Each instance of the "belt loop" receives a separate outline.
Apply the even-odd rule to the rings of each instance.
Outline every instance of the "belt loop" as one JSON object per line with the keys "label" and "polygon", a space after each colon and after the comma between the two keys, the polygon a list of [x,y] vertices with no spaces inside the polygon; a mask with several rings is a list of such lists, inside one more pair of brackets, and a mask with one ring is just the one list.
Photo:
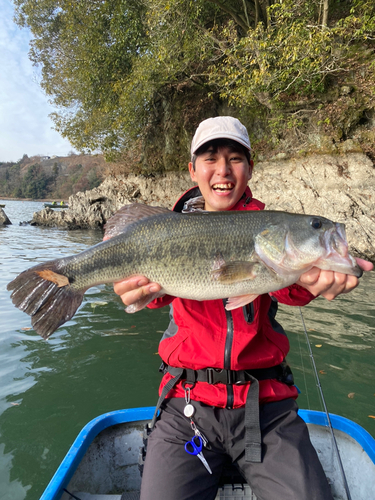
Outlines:
{"label": "belt loop", "polygon": [[262,460],[261,437],[259,413],[259,385],[258,381],[255,377],[248,375],[250,379],[251,383],[248,391],[245,408],[245,462],[251,462],[260,463]]}

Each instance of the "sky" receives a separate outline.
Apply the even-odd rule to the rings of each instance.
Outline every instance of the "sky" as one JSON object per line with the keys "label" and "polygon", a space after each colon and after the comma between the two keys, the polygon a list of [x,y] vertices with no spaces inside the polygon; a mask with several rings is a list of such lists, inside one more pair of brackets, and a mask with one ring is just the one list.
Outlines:
{"label": "sky", "polygon": [[61,137],[53,128],[53,123],[48,114],[57,110],[49,104],[47,97],[38,83],[40,70],[33,66],[28,56],[31,34],[28,29],[18,27],[13,21],[14,13],[14,6],[10,0],[0,0],[0,61],[1,65],[0,78],[0,162],[16,161],[21,159],[25,153],[30,157],[35,155],[52,156],[65,156],[74,150],[69,141]]}

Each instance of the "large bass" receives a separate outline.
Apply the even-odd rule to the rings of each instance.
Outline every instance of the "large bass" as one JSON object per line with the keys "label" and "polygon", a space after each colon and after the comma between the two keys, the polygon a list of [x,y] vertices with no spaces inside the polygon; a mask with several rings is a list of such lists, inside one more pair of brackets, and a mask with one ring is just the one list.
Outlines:
{"label": "large bass", "polygon": [[163,289],[156,295],[150,296],[126,308],[127,312],[135,312],[141,309],[157,296],[165,294],[188,299],[205,300],[228,298],[226,308],[230,310],[251,302],[256,296],[283,288],[296,282],[302,273],[315,266],[321,269],[336,271],[361,277],[362,273],[354,258],[349,254],[344,225],[319,216],[301,215],[275,211],[199,212],[180,214],[164,208],[135,204],[123,207],[106,224],[105,230],[110,239],[87,249],[79,254],[39,264],[23,272],[8,284],[8,290],[12,290],[12,300],[17,307],[31,316],[34,329],[46,339],[60,326],[72,318],[82,301],[85,291],[95,285],[114,282],[135,275],[145,275],[150,281],[159,283]]}

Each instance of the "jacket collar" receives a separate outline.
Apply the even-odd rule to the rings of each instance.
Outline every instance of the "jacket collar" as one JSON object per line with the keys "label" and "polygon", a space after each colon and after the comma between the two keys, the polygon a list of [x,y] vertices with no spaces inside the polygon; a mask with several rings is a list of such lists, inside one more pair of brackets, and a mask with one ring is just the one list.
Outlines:
{"label": "jacket collar", "polygon": [[[185,192],[178,200],[173,207],[173,211],[180,212],[203,211],[204,201],[198,186],[194,186]],[[264,210],[265,204],[253,198],[250,188],[247,186],[243,195],[236,205],[230,209],[231,211],[246,210]]]}

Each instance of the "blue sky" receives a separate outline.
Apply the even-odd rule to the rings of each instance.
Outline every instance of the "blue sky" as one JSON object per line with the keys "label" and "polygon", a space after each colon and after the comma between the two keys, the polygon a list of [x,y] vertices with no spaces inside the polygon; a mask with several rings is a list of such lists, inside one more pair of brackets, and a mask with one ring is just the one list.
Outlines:
{"label": "blue sky", "polygon": [[67,140],[61,137],[53,128],[53,123],[49,116],[55,109],[50,105],[46,96],[38,83],[40,80],[38,68],[34,67],[28,57],[31,34],[28,29],[21,29],[13,22],[14,6],[10,0],[0,0],[0,59],[1,63],[0,84],[0,161],[16,161],[26,154],[30,156],[39,154],[64,156],[74,149]]}

